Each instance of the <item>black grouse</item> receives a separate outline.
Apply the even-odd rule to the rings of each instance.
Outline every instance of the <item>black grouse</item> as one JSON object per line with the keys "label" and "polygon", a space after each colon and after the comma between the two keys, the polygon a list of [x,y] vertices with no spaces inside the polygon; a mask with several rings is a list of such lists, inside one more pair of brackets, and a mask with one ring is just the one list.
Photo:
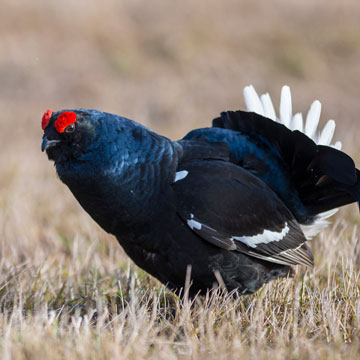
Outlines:
{"label": "black grouse", "polygon": [[[265,283],[288,274],[292,265],[313,266],[313,256],[306,243],[306,238],[316,234],[311,225],[323,226],[326,217],[333,213],[332,209],[360,200],[360,177],[352,159],[336,148],[317,144],[308,136],[301,132],[302,120],[291,115],[291,106],[281,110],[283,119],[288,116],[289,123],[284,125],[268,118],[276,119],[271,102],[265,95],[261,100],[260,110],[265,109],[262,116],[254,112],[226,111],[213,121],[212,127],[193,130],[180,141],[172,141],[135,122],[120,116],[93,110],[81,109],[46,112],[42,120],[43,136],[42,149],[55,164],[57,173],[83,207],[104,230],[116,236],[120,244],[135,263],[175,291],[179,291],[184,287],[187,271],[191,268],[191,283],[190,294],[204,292],[220,281],[229,291],[236,290],[239,295],[253,293]],[[259,98],[248,94],[246,99],[250,108],[259,105]],[[326,137],[332,139],[331,128]]]}

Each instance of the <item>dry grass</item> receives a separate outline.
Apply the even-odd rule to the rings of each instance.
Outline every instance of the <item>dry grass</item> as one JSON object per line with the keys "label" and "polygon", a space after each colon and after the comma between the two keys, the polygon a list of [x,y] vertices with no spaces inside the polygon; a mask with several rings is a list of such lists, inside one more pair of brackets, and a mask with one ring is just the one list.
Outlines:
{"label": "dry grass", "polygon": [[113,238],[107,235],[93,223],[55,176],[55,171],[40,150],[40,118],[45,108],[90,107],[118,113],[140,121],[169,136],[178,137],[196,126],[205,126],[222,110],[240,107],[241,87],[253,82],[260,90],[269,90],[277,103],[280,84],[288,83],[293,89],[296,110],[303,110],[316,96],[323,102],[325,112],[322,120],[332,117],[338,120],[337,139],[343,140],[345,149],[359,162],[356,122],[360,110],[359,23],[360,7],[357,0],[292,2],[287,0],[262,1],[214,0],[198,1],[184,0],[176,5],[162,0],[103,1],[99,3],[87,1],[4,0],[1,5],[0,22],[0,359],[100,359],[144,358],[295,359],[358,359],[360,355],[360,269],[359,216],[355,205],[337,214],[332,226],[312,243],[316,266],[311,270],[298,269],[295,278],[282,280],[268,285],[255,295],[236,299],[224,294],[212,293],[208,297],[182,302],[130,262]]}
{"label": "dry grass", "polygon": [[[270,354],[275,359],[307,358],[328,359],[343,357],[347,359],[358,359],[360,352],[360,298],[359,243],[356,228],[345,221],[339,221],[314,244],[316,267],[308,272],[299,268],[294,279],[285,279],[266,286],[255,295],[236,299],[217,291],[204,298],[197,298],[192,302],[179,300],[156,281],[130,263],[111,238],[106,241],[93,223],[79,214],[68,224],[41,225],[39,239],[24,234],[20,242],[28,249],[20,250],[20,243],[10,242],[14,234],[5,233],[1,263],[0,303],[1,359],[85,359],[152,358],[156,359],[187,358],[206,359],[210,357],[224,359],[253,358],[268,359]],[[6,226],[12,229],[19,228],[16,219],[5,216]],[[65,216],[66,209],[56,209],[59,216]]]}

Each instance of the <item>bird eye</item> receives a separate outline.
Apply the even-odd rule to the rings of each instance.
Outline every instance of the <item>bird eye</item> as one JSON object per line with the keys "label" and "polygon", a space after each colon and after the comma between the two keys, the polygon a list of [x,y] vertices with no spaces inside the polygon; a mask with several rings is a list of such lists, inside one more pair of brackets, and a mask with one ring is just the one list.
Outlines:
{"label": "bird eye", "polygon": [[73,132],[75,129],[75,124],[73,123],[74,124],[70,124],[70,125],[66,127],[65,132]]}

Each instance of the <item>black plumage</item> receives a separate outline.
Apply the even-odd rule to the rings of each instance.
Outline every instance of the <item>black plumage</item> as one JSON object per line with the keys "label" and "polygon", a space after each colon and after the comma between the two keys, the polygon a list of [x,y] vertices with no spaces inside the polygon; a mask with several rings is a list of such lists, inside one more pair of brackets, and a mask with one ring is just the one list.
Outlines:
{"label": "black plumage", "polygon": [[180,141],[172,141],[132,121],[119,116],[92,110],[77,109],[48,114],[43,124],[44,132],[42,148],[55,163],[58,176],[69,188],[82,206],[103,229],[116,236],[126,253],[140,266],[176,292],[184,286],[188,266],[191,266],[191,294],[211,288],[220,277],[228,290],[236,289],[239,294],[252,293],[269,281],[288,274],[291,265],[301,264],[311,266],[313,259],[300,225],[311,225],[318,213],[359,200],[360,178],[351,158],[342,152],[326,146],[317,145],[309,138],[298,131],[291,131],[284,126],[254,113],[226,112],[213,121],[213,127],[192,131]]}

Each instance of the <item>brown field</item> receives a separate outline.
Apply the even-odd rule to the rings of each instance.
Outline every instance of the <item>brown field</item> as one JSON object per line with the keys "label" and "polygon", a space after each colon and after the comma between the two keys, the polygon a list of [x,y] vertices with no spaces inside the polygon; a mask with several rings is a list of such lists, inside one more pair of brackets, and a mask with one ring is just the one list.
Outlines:
{"label": "brown field", "polygon": [[312,242],[312,248],[315,255],[315,267],[309,270],[298,268],[294,279],[286,279],[269,284],[256,294],[235,300],[224,294],[213,293],[207,298],[196,298],[193,304],[177,299],[159,283],[134,265],[126,256],[114,238],[104,233],[79,206],[68,190],[56,177],[54,168],[40,151],[42,113],[47,109],[86,107],[117,113],[138,121],[171,138],[179,138],[195,127],[206,126],[221,110],[243,108],[242,88],[251,82],[260,92],[269,91],[276,105],[279,101],[280,86],[285,83],[291,86],[295,111],[305,111],[316,97],[323,103],[322,122],[333,117],[337,122],[335,140],[342,140],[344,149],[360,164],[359,150],[360,76],[360,6],[358,1],[288,1],[191,0],[175,1],[116,0],[90,1],[1,0],[0,10],[0,347],[0,359],[274,359],[360,359],[360,247],[358,226],[360,217],[356,206],[349,206],[334,217],[332,225]]}

